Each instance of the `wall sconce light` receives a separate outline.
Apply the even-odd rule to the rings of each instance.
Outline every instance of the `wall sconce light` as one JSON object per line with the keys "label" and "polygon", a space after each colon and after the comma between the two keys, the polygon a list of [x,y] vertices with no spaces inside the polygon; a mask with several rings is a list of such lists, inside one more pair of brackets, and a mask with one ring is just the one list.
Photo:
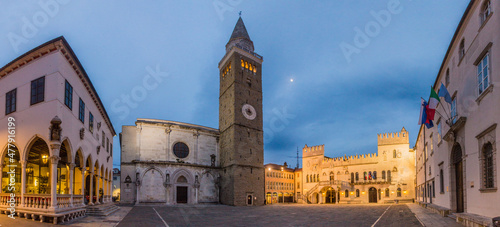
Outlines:
{"label": "wall sconce light", "polygon": [[42,155],[42,158],[43,164],[47,164],[48,160],[48,155],[44,155],[46,154]]}
{"label": "wall sconce light", "polygon": [[268,168],[269,171],[271,171],[271,168]]}
{"label": "wall sconce light", "polygon": [[405,194],[408,192],[406,190],[402,192]]}
{"label": "wall sconce light", "polygon": [[362,192],[363,196],[365,193],[363,190]]}

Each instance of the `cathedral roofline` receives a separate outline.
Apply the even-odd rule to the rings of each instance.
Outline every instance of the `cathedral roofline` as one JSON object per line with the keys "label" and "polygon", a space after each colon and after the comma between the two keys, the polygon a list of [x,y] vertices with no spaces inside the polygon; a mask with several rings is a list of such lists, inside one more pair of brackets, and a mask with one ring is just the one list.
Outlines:
{"label": "cathedral roofline", "polygon": [[136,120],[136,124],[138,123],[157,124],[162,124],[175,125],[192,128],[204,130],[219,134],[219,129],[217,129],[205,126],[198,125],[182,122],[166,120],[155,119],[139,118]]}

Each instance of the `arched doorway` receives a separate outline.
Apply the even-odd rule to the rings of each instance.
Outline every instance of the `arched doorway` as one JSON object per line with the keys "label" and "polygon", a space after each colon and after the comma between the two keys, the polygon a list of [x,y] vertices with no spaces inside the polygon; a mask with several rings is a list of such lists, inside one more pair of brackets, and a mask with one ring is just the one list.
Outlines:
{"label": "arched doorway", "polygon": [[456,212],[459,213],[464,212],[464,204],[463,181],[463,167],[462,152],[461,147],[458,143],[453,146],[451,158],[452,170],[451,169],[453,178],[451,179],[455,181],[454,188],[454,193],[452,194],[456,202]]}
{"label": "arched doorway", "polygon": [[272,202],[272,194],[269,192],[267,192],[266,195],[266,204],[271,204]]}
{"label": "arched doorway", "polygon": [[377,190],[373,187],[372,186],[369,190],[369,203],[377,203]]}
{"label": "arched doorway", "polygon": [[82,175],[84,160],[83,161],[83,156],[80,149],[76,152],[74,164],[75,163],[73,182],[73,194],[76,195],[83,195],[83,188]]}
{"label": "arched doorway", "polygon": [[[150,169],[144,174],[142,178],[142,182],[140,190],[140,197],[139,201],[146,203],[156,203],[165,202],[166,196],[165,191],[163,187],[163,177],[160,171],[155,169]],[[187,203],[187,190],[186,192],[186,198],[182,199],[183,203]]]}
{"label": "arched doorway", "polygon": [[[176,189],[176,201],[178,204],[181,203],[188,203],[188,187],[186,186],[177,186]],[[181,175],[177,180],[176,183],[179,184],[186,184],[188,183],[187,178]]]}
{"label": "arched doorway", "polygon": [[325,197],[325,203],[329,203],[332,204],[336,202],[336,191],[332,188],[330,188],[326,190]]}

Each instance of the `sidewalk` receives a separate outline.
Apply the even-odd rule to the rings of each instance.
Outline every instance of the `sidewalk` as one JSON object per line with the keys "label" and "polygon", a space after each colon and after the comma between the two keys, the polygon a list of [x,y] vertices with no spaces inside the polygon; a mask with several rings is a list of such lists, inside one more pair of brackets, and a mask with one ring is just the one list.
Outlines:
{"label": "sidewalk", "polygon": [[406,204],[412,212],[416,215],[417,219],[425,226],[433,226],[431,227],[438,226],[452,226],[461,227],[463,226],[452,219],[447,217],[443,217],[440,215],[429,210],[418,205],[413,203]]}

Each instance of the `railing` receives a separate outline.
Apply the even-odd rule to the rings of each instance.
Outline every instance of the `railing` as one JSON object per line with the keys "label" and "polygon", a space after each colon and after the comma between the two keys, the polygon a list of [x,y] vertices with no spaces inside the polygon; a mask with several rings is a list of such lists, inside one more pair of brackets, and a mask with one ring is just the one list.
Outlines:
{"label": "railing", "polygon": [[29,194],[24,194],[24,207],[33,208],[46,209],[49,207],[50,207],[51,196],[49,195]]}
{"label": "railing", "polygon": [[58,208],[64,208],[71,207],[71,195],[67,194],[58,194],[57,197],[57,204]]}
{"label": "railing", "polygon": [[10,196],[10,193],[1,193],[0,196],[0,205],[5,206],[7,206],[11,204],[10,200],[14,199],[14,204],[17,206],[19,206],[21,202],[21,198],[20,193],[18,194],[13,198]]}
{"label": "railing", "polygon": [[354,182],[353,185],[357,185],[374,184],[391,184],[391,180],[389,179],[387,180],[383,180],[379,181],[375,180],[366,180]]}
{"label": "railing", "polygon": [[79,207],[84,206],[84,204],[83,195],[73,195],[73,207]]}

